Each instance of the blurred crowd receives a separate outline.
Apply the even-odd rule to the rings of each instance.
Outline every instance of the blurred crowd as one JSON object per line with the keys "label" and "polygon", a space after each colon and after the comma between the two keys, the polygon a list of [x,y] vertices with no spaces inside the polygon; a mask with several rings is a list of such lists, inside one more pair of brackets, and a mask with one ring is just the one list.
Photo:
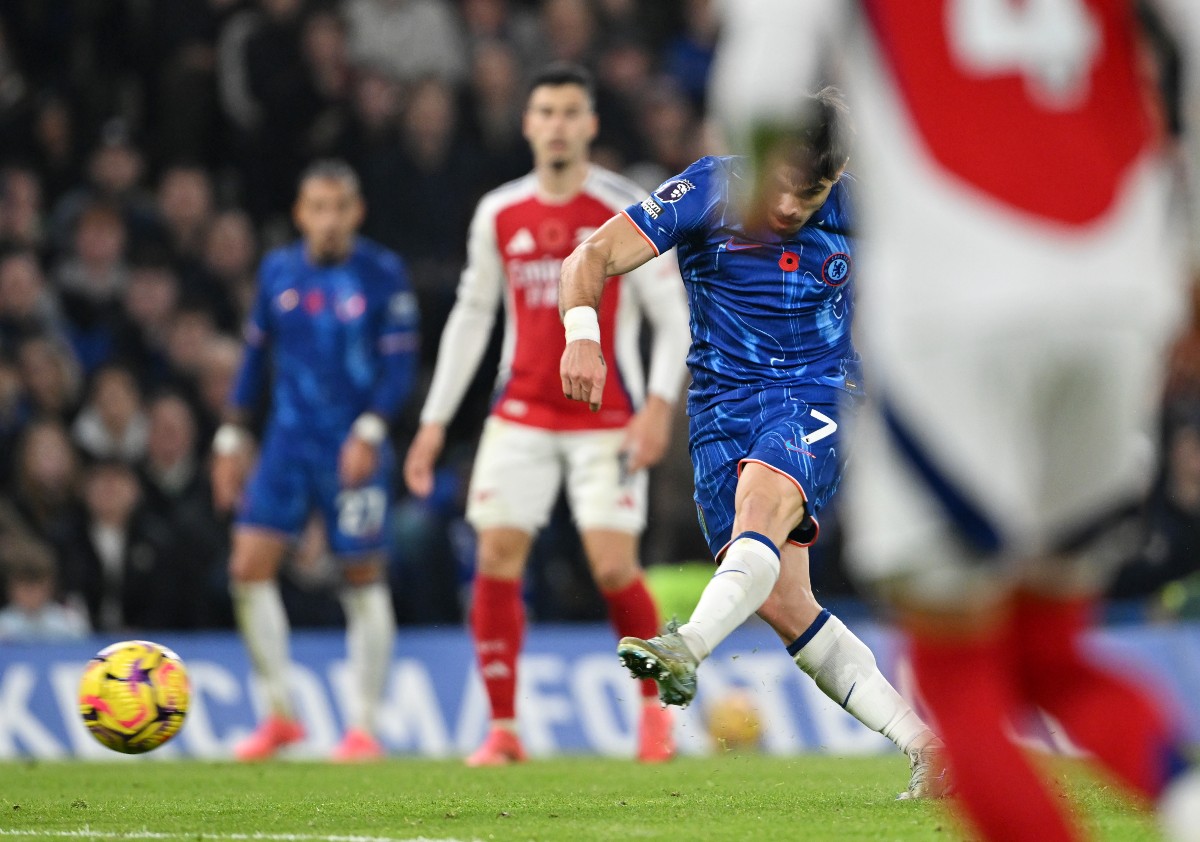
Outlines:
{"label": "blurred crowd", "polygon": [[[462,267],[468,222],[478,196],[531,167],[520,125],[528,75],[551,59],[578,61],[596,72],[601,130],[593,158],[650,188],[708,151],[702,121],[706,81],[717,32],[712,0],[14,0],[0,0],[0,572],[0,639],[168,628],[232,627],[225,577],[228,526],[213,514],[206,475],[208,445],[241,359],[240,326],[252,297],[259,256],[294,236],[289,217],[297,174],[314,157],[345,157],[361,174],[369,213],[364,232],[406,257],[420,301],[427,376]],[[443,476],[431,501],[400,500],[393,530],[392,586],[401,623],[458,622],[472,554],[470,531],[460,519],[466,468],[487,404],[494,364],[485,363],[453,428]],[[1152,536],[1118,581],[1118,594],[1144,597],[1200,571],[1200,338],[1183,341],[1172,369],[1164,468],[1152,505]],[[570,524],[560,517],[537,542],[532,613],[541,620],[602,618]],[[659,475],[643,554],[648,565],[705,556],[694,518],[681,414],[675,448]],[[303,537],[288,568],[284,592],[296,626],[340,623],[328,555],[316,529]],[[829,528],[815,579],[827,592],[849,591],[838,564],[836,530]],[[396,427],[396,446],[406,447],[423,390]]]}

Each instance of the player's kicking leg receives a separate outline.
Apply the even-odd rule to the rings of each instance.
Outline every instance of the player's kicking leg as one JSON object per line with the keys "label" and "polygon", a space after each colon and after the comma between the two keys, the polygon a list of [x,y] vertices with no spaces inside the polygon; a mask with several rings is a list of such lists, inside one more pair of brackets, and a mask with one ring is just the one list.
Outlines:
{"label": "player's kicking leg", "polygon": [[526,755],[517,732],[516,697],[518,660],[523,642],[525,618],[522,590],[522,574],[532,543],[532,534],[524,530],[508,527],[481,528],[478,533],[478,568],[474,584],[470,615],[470,625],[480,672],[491,707],[491,720],[489,732],[482,745],[466,759],[467,766],[487,766],[504,765],[525,761]]}
{"label": "player's kicking leg", "polygon": [[253,671],[265,689],[268,698],[269,714],[251,735],[237,744],[234,751],[239,760],[248,761],[269,759],[285,746],[302,740],[305,736],[303,727],[296,719],[288,687],[290,661],[288,644],[289,626],[276,579],[279,566],[288,546],[288,540],[283,534],[250,526],[238,526],[234,531],[230,565],[231,589],[238,628],[251,659]]}
{"label": "player's kicking leg", "polygon": [[653,639],[623,638],[618,645],[618,655],[632,674],[639,678],[653,678],[658,684],[660,697],[665,704],[687,706],[696,694],[696,669],[715,647],[763,605],[781,574],[779,546],[804,513],[804,501],[793,480],[757,462],[747,463],[736,481],[731,541],[720,558],[719,566],[706,586],[688,622]]}

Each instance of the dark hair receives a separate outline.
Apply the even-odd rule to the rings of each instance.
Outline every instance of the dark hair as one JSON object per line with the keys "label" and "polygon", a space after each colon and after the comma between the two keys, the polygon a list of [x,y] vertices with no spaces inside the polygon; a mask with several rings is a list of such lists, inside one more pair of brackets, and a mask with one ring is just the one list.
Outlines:
{"label": "dark hair", "polygon": [[[784,154],[789,163],[805,173],[809,182],[814,183],[824,180],[833,180],[849,159],[851,141],[853,130],[848,109],[841,91],[833,86],[827,86],[808,96],[801,107],[801,117],[794,131],[787,132],[784,141],[790,149],[784,146]],[[782,139],[778,136],[766,141],[773,144]]]}
{"label": "dark hair", "polygon": [[546,66],[534,75],[528,86],[528,94],[532,95],[535,90],[541,87],[554,87],[566,85],[574,85],[583,89],[587,96],[590,104],[595,104],[595,84],[591,73],[583,66],[568,62],[555,62]]}
{"label": "dark hair", "polygon": [[313,161],[303,170],[298,180],[298,189],[302,189],[307,182],[314,179],[325,179],[343,182],[357,194],[361,193],[361,186],[358,174],[345,160],[334,158],[327,158]]}

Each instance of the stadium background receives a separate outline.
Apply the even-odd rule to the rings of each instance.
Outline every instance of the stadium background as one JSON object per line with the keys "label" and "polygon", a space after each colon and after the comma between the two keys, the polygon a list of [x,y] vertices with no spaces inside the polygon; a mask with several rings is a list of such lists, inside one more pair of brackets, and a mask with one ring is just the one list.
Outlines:
{"label": "stadium background", "polygon": [[[601,133],[593,157],[650,188],[710,149],[703,123],[705,82],[717,32],[714,5],[706,0],[169,0],[1,0],[0,5],[0,535],[1,607],[17,590],[57,601],[98,636],[232,627],[225,576],[227,527],[211,512],[206,476],[207,446],[240,356],[239,332],[261,253],[293,236],[288,216],[298,170],[314,157],[345,156],[362,175],[369,211],[365,233],[404,254],[412,269],[423,319],[423,383],[396,428],[397,447],[407,446],[462,264],[467,223],[477,197],[531,165],[519,128],[527,75],[550,59],[579,60],[598,75]],[[1191,615],[1200,543],[1200,334],[1184,337],[1173,360],[1163,428],[1164,460],[1148,512],[1150,528],[1114,587],[1114,619],[1155,621]],[[401,624],[458,627],[471,574],[472,538],[462,519],[465,480],[495,369],[495,342],[452,431],[432,501],[399,500],[391,544],[390,581]],[[654,477],[653,508],[642,556],[659,581],[705,554],[691,503],[682,412],[672,452]],[[591,621],[605,616],[562,511],[538,543],[528,587],[532,617],[539,621]],[[302,541],[285,574],[285,597],[295,627],[337,627],[342,618],[333,590],[335,572],[315,531]],[[817,592],[851,615],[858,603],[840,567],[836,519],[827,517],[815,563]],[[126,536],[120,560],[105,562],[104,524]],[[20,623],[0,624],[0,639],[20,637]],[[1170,55],[1152,35],[1147,55]],[[83,633],[83,626],[63,621],[62,632]]]}

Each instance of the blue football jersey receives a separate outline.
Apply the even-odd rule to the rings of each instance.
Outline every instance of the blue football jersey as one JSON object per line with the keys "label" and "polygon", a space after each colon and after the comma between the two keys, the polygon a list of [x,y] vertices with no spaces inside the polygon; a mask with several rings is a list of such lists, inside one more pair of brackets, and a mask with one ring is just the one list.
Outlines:
{"label": "blue football jersey", "polygon": [[271,251],[261,263],[255,304],[246,328],[247,356],[233,396],[233,404],[244,409],[253,406],[269,375],[271,379],[271,412],[268,424],[298,436],[339,441],[346,435],[355,418],[368,410],[390,419],[411,388],[419,346],[417,306],[404,265],[396,254],[370,241],[358,237],[349,257],[341,264],[317,265],[310,261],[302,241]]}
{"label": "blue football jersey", "polygon": [[846,173],[833,187],[827,200],[797,233],[786,239],[747,232],[739,213],[739,193],[750,188],[750,163],[739,157],[704,157],[654,191],[647,199],[626,209],[625,213],[660,254],[675,245],[690,307],[692,345],[687,362],[693,378],[689,394],[689,413],[694,414],[724,397],[738,398],[767,387],[819,384],[857,391],[861,382],[858,357],[851,340],[853,297],[853,221],[849,193],[853,177]]}

